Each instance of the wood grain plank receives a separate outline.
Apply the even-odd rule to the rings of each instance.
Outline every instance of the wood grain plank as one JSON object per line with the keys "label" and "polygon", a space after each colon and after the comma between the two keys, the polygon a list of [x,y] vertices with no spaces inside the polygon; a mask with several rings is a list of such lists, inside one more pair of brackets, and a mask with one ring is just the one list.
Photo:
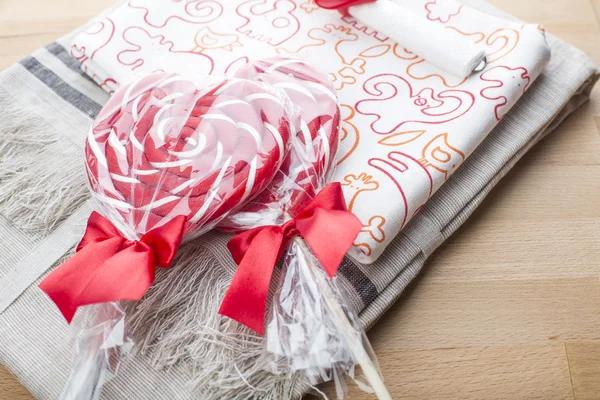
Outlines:
{"label": "wood grain plank", "polygon": [[425,271],[425,276],[418,279],[404,295],[401,302],[388,311],[388,315],[375,326],[370,336],[376,351],[400,348],[423,349],[446,347],[491,346],[525,344],[543,344],[556,341],[585,340],[598,340],[600,336],[600,319],[597,314],[600,301],[600,283],[598,278],[566,279],[505,280],[460,282],[430,282]]}
{"label": "wood grain plank", "polygon": [[[546,345],[523,345],[500,347],[472,347],[440,348],[416,350],[379,351],[379,359],[383,365],[391,365],[385,371],[387,384],[393,399],[477,399],[506,399],[541,399],[545,400],[574,399],[566,354],[561,343]],[[369,399],[354,385],[349,385],[349,399]],[[331,398],[335,398],[333,388],[328,386],[327,391]]]}
{"label": "wood grain plank", "polygon": [[112,0],[77,1],[73,0],[33,1],[11,0],[1,0],[0,5],[0,70],[3,70],[36,50],[79,27],[112,4]]}
{"label": "wood grain plank", "polygon": [[13,400],[32,400],[33,396],[20,384],[12,374],[1,365],[0,366],[0,399]]}
{"label": "wood grain plank", "polygon": [[576,341],[566,343],[566,348],[572,379],[574,393],[577,400],[596,400],[600,395],[600,341]]}
{"label": "wood grain plank", "polygon": [[64,0],[41,1],[37,0],[30,1],[14,0],[3,0],[0,4],[0,37],[6,36],[11,37],[53,32],[57,35],[63,35],[80,26],[113,4],[114,0],[100,0],[86,1]]}

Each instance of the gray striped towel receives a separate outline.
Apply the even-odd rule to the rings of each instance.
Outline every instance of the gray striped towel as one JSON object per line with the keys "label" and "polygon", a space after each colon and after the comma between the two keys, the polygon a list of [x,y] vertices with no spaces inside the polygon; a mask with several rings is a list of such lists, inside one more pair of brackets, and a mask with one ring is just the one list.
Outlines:
{"label": "gray striped towel", "polygon": [[[79,238],[90,210],[81,154],[85,135],[93,118],[107,99],[107,94],[81,72],[77,63],[66,51],[68,37],[46,46],[0,74],[0,290],[0,361],[10,369],[38,399],[54,399],[58,397],[69,371],[71,350],[67,342],[68,328],[53,303],[36,287],[40,280],[69,254]],[[299,398],[310,386],[298,376],[275,376],[261,370],[254,362],[260,353],[261,340],[242,329],[220,319],[215,307],[235,269],[225,246],[228,236],[213,232],[182,249],[175,267],[158,275],[156,286],[133,311],[133,326],[142,333],[140,343],[143,348],[107,386],[103,397],[107,399],[187,399],[257,398],[274,399]],[[340,278],[365,326],[370,327],[400,295],[409,282],[419,273],[429,255],[463,223],[498,182],[525,153],[589,98],[589,94],[599,75],[597,67],[585,54],[548,34],[553,58],[544,73],[473,154],[423,208],[376,263],[366,266],[346,258],[340,270]],[[170,364],[167,355],[174,349],[157,336],[157,327],[166,327],[165,319],[175,315],[199,324],[185,333],[188,346],[178,361]],[[467,3],[493,13],[500,13],[483,2],[472,0]],[[175,291],[177,300],[169,302],[163,295]],[[189,304],[197,304],[199,308],[190,314]],[[202,268],[187,268],[199,264]]]}

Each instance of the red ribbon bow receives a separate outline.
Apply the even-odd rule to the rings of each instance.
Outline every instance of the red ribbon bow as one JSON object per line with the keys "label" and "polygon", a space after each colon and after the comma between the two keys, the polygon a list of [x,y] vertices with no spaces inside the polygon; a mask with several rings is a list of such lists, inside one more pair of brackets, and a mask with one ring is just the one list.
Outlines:
{"label": "red ribbon bow", "polygon": [[77,253],[53,272],[41,282],[40,287],[56,304],[69,324],[79,306],[123,300],[140,300],[152,284],[155,277],[155,265],[165,268],[170,266],[181,243],[186,220],[182,215],[159,227],[148,232],[138,241],[126,240],[111,223],[96,211],[89,216],[86,232],[77,248]]}
{"label": "red ribbon bow", "polygon": [[235,320],[260,334],[264,334],[265,313],[271,276],[277,262],[281,257],[291,239],[295,236],[302,236],[329,276],[334,276],[344,256],[352,245],[354,240],[362,228],[362,224],[356,216],[347,210],[340,183],[329,183],[299,214],[296,218],[287,222],[281,226],[263,226],[241,233],[230,240],[228,247],[235,261],[239,266],[230,286],[222,302],[219,313]]}

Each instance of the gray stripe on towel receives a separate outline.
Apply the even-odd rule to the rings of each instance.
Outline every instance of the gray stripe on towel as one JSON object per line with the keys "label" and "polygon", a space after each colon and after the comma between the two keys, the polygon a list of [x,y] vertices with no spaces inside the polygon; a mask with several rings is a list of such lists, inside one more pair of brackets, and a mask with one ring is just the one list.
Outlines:
{"label": "gray stripe on towel", "polygon": [[94,82],[81,68],[81,63],[72,56],[69,53],[63,46],[56,42],[53,42],[45,46],[45,47],[49,52],[57,58],[70,69],[75,72],[82,76],[88,80]]}
{"label": "gray stripe on towel", "polygon": [[379,293],[375,285],[352,260],[345,256],[339,268],[339,274],[343,276],[351,285],[354,290],[362,300],[364,307],[366,307],[372,303],[377,297]]}
{"label": "gray stripe on towel", "polygon": [[71,104],[93,119],[98,114],[102,106],[98,103],[89,98],[66,83],[52,71],[41,64],[38,60],[33,57],[29,56],[20,61],[20,64],[26,68],[29,72],[50,88],[63,99]]}

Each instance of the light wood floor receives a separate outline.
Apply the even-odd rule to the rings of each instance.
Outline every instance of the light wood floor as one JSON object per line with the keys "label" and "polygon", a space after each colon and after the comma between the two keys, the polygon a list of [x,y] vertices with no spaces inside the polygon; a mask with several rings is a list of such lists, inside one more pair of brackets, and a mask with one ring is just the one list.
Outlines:
{"label": "light wood floor", "polygon": [[[600,399],[600,133],[600,89],[595,91],[592,101],[574,114],[551,136],[524,158],[493,192],[467,224],[432,257],[425,270],[370,334],[385,377],[394,398],[431,399]],[[78,26],[110,4],[111,0],[0,0],[0,69],[5,68],[36,49]],[[547,30],[587,52],[596,62],[600,62],[600,0],[492,0],[495,4],[525,20],[544,24]],[[0,399],[14,400],[31,398],[30,394],[0,365]],[[372,398],[353,390],[352,399]]]}

